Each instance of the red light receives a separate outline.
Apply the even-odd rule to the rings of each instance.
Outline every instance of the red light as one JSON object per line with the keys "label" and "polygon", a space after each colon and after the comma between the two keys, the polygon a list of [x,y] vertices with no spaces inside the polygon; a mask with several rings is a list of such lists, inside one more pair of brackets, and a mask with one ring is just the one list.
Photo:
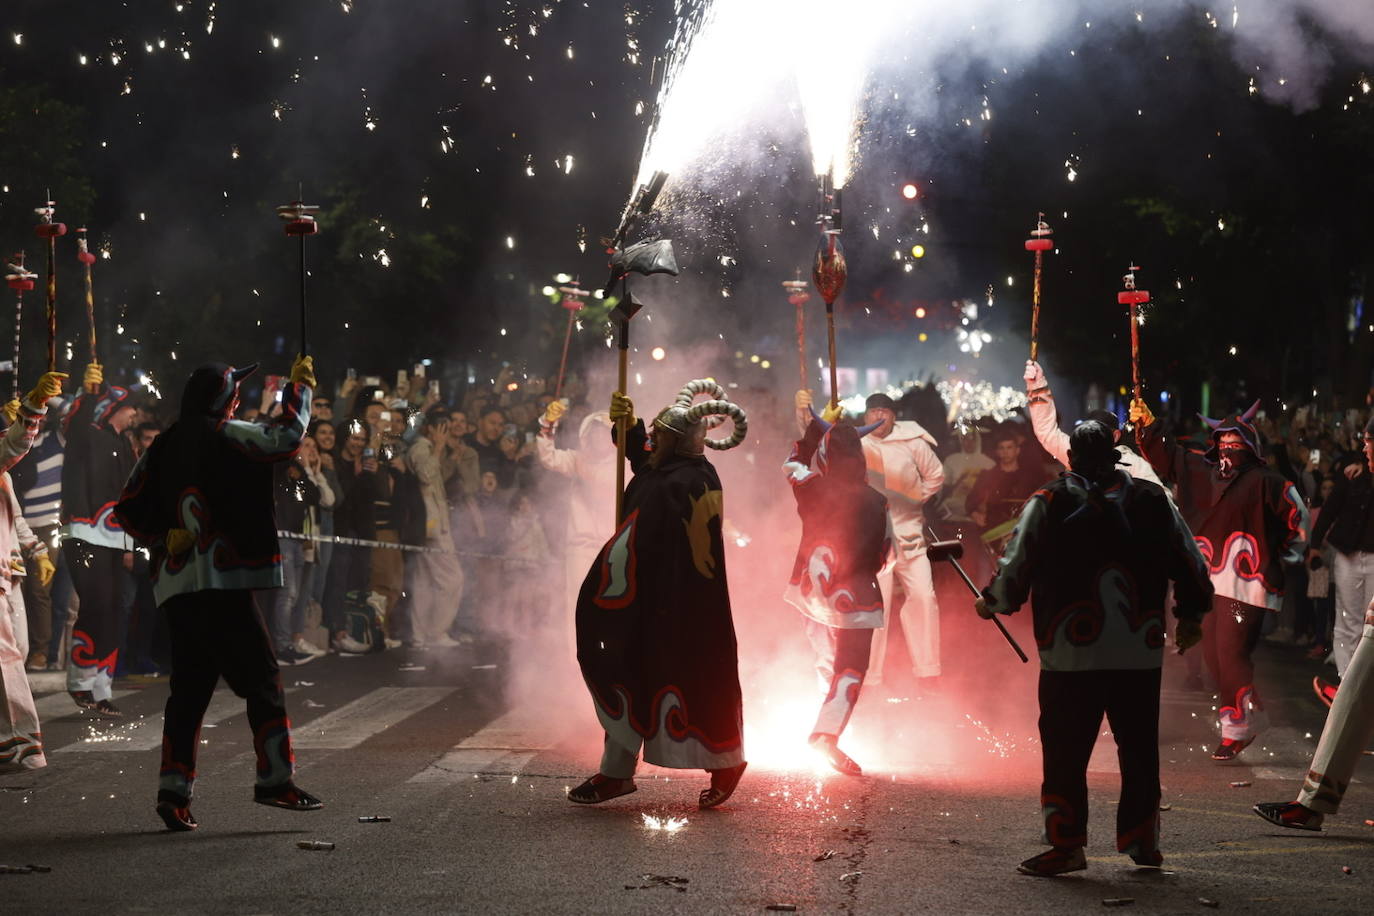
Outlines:
{"label": "red light", "polygon": [[905,199],[910,200],[916,199],[919,193],[918,187],[912,183],[906,183],[902,189],[902,194]]}

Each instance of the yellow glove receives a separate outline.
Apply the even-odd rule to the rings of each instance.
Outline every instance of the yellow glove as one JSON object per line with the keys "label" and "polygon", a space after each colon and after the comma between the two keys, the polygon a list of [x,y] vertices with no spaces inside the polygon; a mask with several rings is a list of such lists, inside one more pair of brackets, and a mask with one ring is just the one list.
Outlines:
{"label": "yellow glove", "polygon": [[1132,399],[1129,410],[1129,419],[1132,424],[1138,427],[1145,427],[1152,424],[1156,419],[1143,399]]}
{"label": "yellow glove", "polygon": [[812,394],[809,390],[803,389],[797,391],[794,397],[794,404],[797,410],[802,411],[806,411],[813,406],[813,398]]}
{"label": "yellow glove", "polygon": [[567,406],[559,400],[554,400],[549,403],[543,417],[544,421],[549,425],[555,425],[559,423],[567,411]]}
{"label": "yellow glove", "polygon": [[35,559],[35,564],[37,568],[37,578],[40,585],[46,587],[51,583],[56,571],[55,565],[46,551],[37,555]]}
{"label": "yellow glove", "polygon": [[628,426],[633,426],[636,421],[633,402],[627,395],[617,391],[612,394],[609,415],[612,422],[617,422],[623,418]]}
{"label": "yellow glove", "polygon": [[92,394],[98,394],[103,385],[103,373],[101,364],[94,362],[87,365],[83,375],[83,388],[88,392]]}
{"label": "yellow glove", "polygon": [[20,407],[20,401],[12,399],[0,406],[0,412],[3,412],[7,425],[11,425],[16,421]]}
{"label": "yellow glove", "polygon": [[1198,644],[1201,640],[1203,635],[1201,622],[1190,619],[1180,619],[1177,624],[1175,634],[1175,642],[1178,654],[1182,654],[1189,648]]}
{"label": "yellow glove", "polygon": [[307,356],[298,356],[293,364],[290,375],[290,381],[295,384],[303,384],[313,389],[317,386],[313,368],[313,357]]}
{"label": "yellow glove", "polygon": [[193,532],[187,529],[179,528],[168,529],[164,542],[168,553],[175,556],[181,555],[189,551],[195,543],[195,536]]}
{"label": "yellow glove", "polygon": [[825,423],[833,424],[843,417],[844,411],[839,404],[828,404],[821,412],[820,416]]}
{"label": "yellow glove", "polygon": [[11,571],[16,574],[25,574],[25,563],[23,557],[17,554],[13,554],[10,559]]}
{"label": "yellow glove", "polygon": [[43,407],[50,398],[60,396],[62,392],[62,381],[70,377],[65,373],[52,371],[44,373],[38,380],[33,389],[26,395],[25,402],[35,409]]}

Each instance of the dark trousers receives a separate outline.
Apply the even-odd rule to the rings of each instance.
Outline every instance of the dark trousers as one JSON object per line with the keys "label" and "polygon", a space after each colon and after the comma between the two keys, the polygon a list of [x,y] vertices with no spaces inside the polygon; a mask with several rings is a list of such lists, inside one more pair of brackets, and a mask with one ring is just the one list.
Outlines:
{"label": "dark trousers", "polygon": [[[31,560],[27,562],[27,574],[23,580],[23,590],[28,621],[30,653],[43,653],[46,657],[53,633],[53,619],[52,591],[55,579],[45,586],[39,582],[37,562]],[[42,543],[48,546],[49,559],[59,568],[62,564],[61,552],[52,545],[57,526],[45,526],[34,529],[34,535]]]}
{"label": "dark trousers", "polygon": [[169,697],[165,709],[159,799],[185,805],[192,798],[196,763],[202,721],[221,675],[235,694],[245,699],[257,760],[257,786],[279,786],[289,781],[294,773],[294,756],[279,670],[265,626],[251,590],[208,590],[175,596],[164,603],[169,628],[172,666]]}
{"label": "dark trousers", "polygon": [[120,605],[126,571],[123,565],[123,551],[72,539],[63,544],[63,553],[80,605],[73,633],[70,663],[68,671],[68,689],[74,691],[92,691],[96,700],[109,699],[120,645],[123,640],[124,615]]}
{"label": "dark trousers", "polygon": [[1117,850],[1137,856],[1158,848],[1158,807],[1160,799],[1158,731],[1161,668],[1141,670],[1041,671],[1039,680],[1040,726],[1043,760],[1042,805],[1047,843],[1061,847],[1086,846],[1088,817],[1087,768],[1105,713],[1117,745],[1122,788],[1116,817]]}
{"label": "dark trousers", "polygon": [[1266,610],[1225,597],[1217,596],[1214,600],[1212,612],[1204,616],[1202,649],[1205,662],[1218,691],[1221,706],[1236,705],[1238,693],[1247,688],[1253,690],[1249,701],[1259,708],[1258,696],[1253,693],[1254,673],[1252,654],[1258,642]]}
{"label": "dark trousers", "polygon": [[323,624],[330,633],[330,638],[346,628],[344,610],[347,594],[351,592],[359,592],[359,600],[365,600],[371,573],[370,548],[341,544],[335,546],[335,550],[330,562],[322,606]]}

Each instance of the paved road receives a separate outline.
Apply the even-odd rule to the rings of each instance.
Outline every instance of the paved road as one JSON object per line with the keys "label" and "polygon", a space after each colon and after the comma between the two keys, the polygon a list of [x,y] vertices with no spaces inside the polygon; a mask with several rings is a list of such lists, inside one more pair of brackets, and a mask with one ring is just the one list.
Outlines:
{"label": "paved road", "polygon": [[[0,876],[3,912],[114,913],[763,913],[770,904],[794,904],[799,912],[957,913],[1098,911],[1106,898],[1134,898],[1133,912],[1206,912],[1202,897],[1243,912],[1370,913],[1374,894],[1374,760],[1364,762],[1343,812],[1321,835],[1278,832],[1248,812],[1252,802],[1292,798],[1325,712],[1305,686],[1316,669],[1291,651],[1261,650],[1274,727],[1236,766],[1217,766],[1204,759],[1214,740],[1209,697],[1182,690],[1179,666],[1171,658],[1164,697],[1165,871],[1138,871],[1112,850],[1111,829],[1116,780],[1110,737],[1100,743],[1091,768],[1093,815],[1089,871],[1053,881],[1017,876],[1014,863],[1038,850],[1038,747],[1034,741],[1033,666],[1010,667],[994,639],[935,695],[917,698],[895,683],[867,691],[848,743],[872,774],[856,781],[818,770],[797,744],[813,711],[810,700],[780,703],[765,696],[778,673],[745,665],[751,768],[732,804],[711,813],[693,808],[703,775],[645,769],[637,794],[594,809],[569,805],[563,794],[596,767],[596,731],[583,693],[559,663],[536,659],[538,690],[512,686],[507,655],[495,647],[329,659],[284,672],[296,731],[301,783],[328,802],[322,813],[292,814],[250,804],[252,747],[239,701],[222,691],[207,720],[195,811],[203,827],[192,835],[168,835],[152,811],[164,683],[122,684],[119,702],[131,718],[117,725],[74,712],[60,692],[42,699],[51,766],[32,775],[0,779],[0,862],[49,865],[51,873]],[[971,699],[978,669],[998,672],[994,694]],[[295,843],[312,838],[336,843],[333,852],[301,851]],[[387,815],[390,823],[359,824],[364,815]]]}

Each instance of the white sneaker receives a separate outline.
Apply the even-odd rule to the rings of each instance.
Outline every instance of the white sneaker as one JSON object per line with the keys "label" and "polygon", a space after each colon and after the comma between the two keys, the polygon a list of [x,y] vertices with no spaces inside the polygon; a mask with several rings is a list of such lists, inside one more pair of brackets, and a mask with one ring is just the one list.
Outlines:
{"label": "white sneaker", "polygon": [[386,649],[393,649],[400,648],[404,643],[400,640],[387,637],[384,641]]}
{"label": "white sneaker", "polygon": [[334,648],[341,654],[346,655],[359,655],[366,654],[370,651],[368,646],[355,640],[349,634],[335,639],[333,643]]}
{"label": "white sneaker", "polygon": [[297,652],[307,654],[316,657],[322,657],[328,654],[325,650],[321,649],[310,642],[303,637],[299,637],[293,644],[293,647]]}
{"label": "white sneaker", "polygon": [[465,644],[463,641],[454,639],[445,634],[440,636],[429,643],[432,647],[441,648],[448,648],[459,647]]}

